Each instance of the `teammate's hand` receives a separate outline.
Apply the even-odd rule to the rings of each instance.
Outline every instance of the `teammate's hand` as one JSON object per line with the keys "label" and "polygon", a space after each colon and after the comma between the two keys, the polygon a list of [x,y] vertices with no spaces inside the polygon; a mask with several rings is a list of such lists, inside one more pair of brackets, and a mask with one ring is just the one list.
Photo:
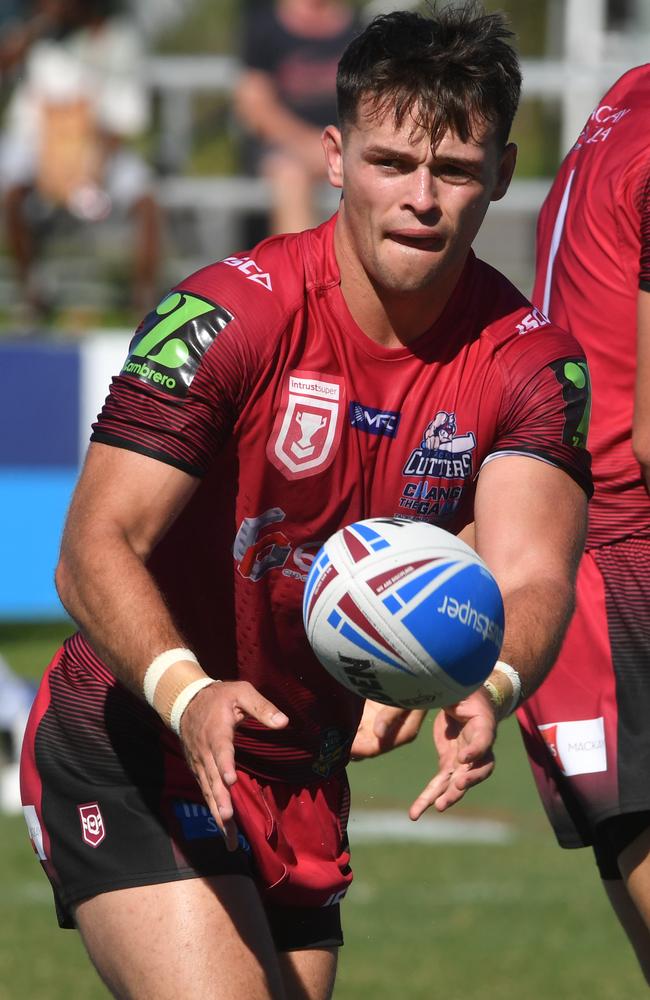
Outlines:
{"label": "teammate's hand", "polygon": [[211,812],[223,833],[228,851],[236,850],[238,842],[238,832],[233,817],[233,807],[229,789],[237,780],[235,765],[234,734],[237,725],[247,717],[253,718],[271,729],[280,729],[288,724],[289,719],[247,681],[233,681],[208,685],[192,699],[182,716],[180,736],[188,764],[195,775]]}
{"label": "teammate's hand", "polygon": [[431,806],[441,813],[463,798],[467,790],[485,780],[492,774],[495,765],[492,748],[495,741],[497,724],[491,701],[486,691],[481,687],[459,703],[441,710],[436,716],[433,726],[433,740],[439,756],[439,770],[410,807],[409,816],[415,821]]}
{"label": "teammate's hand", "polygon": [[417,735],[427,711],[396,708],[383,705],[366,699],[362,717],[351,748],[351,760],[360,760],[374,757],[412,742]]}

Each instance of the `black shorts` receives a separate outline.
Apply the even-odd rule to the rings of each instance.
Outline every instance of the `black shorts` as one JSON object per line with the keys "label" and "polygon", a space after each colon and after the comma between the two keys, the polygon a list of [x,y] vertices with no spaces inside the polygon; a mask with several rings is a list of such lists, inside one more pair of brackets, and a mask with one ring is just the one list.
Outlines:
{"label": "black shorts", "polygon": [[46,673],[33,707],[24,740],[21,767],[22,800],[33,846],[52,885],[60,926],[74,927],[74,904],[105,891],[198,877],[234,874],[250,877],[256,883],[278,950],[336,946],[343,944],[339,904],[352,878],[346,832],[349,792],[344,774],[304,787],[260,780],[242,771],[231,792],[240,836],[239,850],[230,853],[186,763],[178,739],[163,726],[155,712],[110,676],[98,676],[60,650]]}
{"label": "black shorts", "polygon": [[[617,878],[614,854],[635,836],[617,838],[612,845],[610,833],[618,829],[635,831],[650,808],[650,585],[650,539],[633,538],[587,552],[581,560],[577,584],[577,606],[558,659],[545,682],[517,713],[539,793],[560,844],[565,847],[595,846],[600,869]],[[616,817],[629,817],[629,822],[609,823]]]}

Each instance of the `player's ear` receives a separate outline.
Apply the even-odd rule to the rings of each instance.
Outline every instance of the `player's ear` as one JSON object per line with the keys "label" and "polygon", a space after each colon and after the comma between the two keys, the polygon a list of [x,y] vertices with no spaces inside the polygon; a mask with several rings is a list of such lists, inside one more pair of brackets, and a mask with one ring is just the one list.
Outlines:
{"label": "player's ear", "polygon": [[343,188],[343,182],[342,136],[340,131],[335,125],[328,125],[322,133],[322,141],[326,159],[328,176],[329,182],[336,188]]}
{"label": "player's ear", "polygon": [[506,193],[513,175],[516,163],[517,155],[517,146],[513,143],[508,143],[502,153],[498,169],[497,182],[491,197],[492,201],[500,200]]}

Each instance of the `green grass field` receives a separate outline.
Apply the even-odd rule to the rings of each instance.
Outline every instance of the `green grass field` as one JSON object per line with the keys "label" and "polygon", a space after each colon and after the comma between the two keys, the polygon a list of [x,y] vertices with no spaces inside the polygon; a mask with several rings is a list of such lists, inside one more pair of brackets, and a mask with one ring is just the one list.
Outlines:
{"label": "green grass field", "polygon": [[[507,843],[422,843],[391,840],[367,843],[360,833],[355,847],[355,826],[365,820],[369,810],[404,810],[435,768],[427,724],[417,743],[385,758],[352,766],[353,810],[350,826],[356,877],[344,906],[346,945],[342,951],[335,1000],[480,1000],[567,1000],[584,996],[592,1000],[635,1000],[648,994],[630,951],[601,890],[590,851],[562,851],[557,848],[537,800],[514,722],[504,724],[497,746],[497,772],[452,812],[458,818],[505,823],[511,835]],[[22,817],[0,816],[0,1000],[93,1000],[107,996],[86,959],[75,932],[57,930],[47,883],[29,846]],[[0,626],[0,651],[18,672],[37,678],[67,627],[62,623],[38,627]]]}

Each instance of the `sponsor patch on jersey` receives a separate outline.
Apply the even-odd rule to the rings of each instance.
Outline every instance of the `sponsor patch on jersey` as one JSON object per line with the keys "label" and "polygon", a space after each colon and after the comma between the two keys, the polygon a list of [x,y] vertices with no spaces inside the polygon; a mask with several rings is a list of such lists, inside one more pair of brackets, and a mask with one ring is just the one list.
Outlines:
{"label": "sponsor patch on jersey", "polygon": [[603,717],[593,719],[568,721],[539,725],[538,728],[554,761],[564,775],[571,776],[607,771],[607,756]]}
{"label": "sponsor patch on jersey", "polygon": [[[173,805],[174,814],[179,821],[183,837],[186,841],[213,838],[223,838],[223,833],[206,805],[182,800],[174,800]],[[239,833],[238,838],[239,848],[250,853],[250,846],[243,834]]]}
{"label": "sponsor patch on jersey", "polygon": [[244,577],[256,583],[271,570],[281,570],[283,575],[304,584],[316,554],[322,545],[322,541],[311,541],[295,544],[279,526],[285,519],[286,515],[281,507],[272,507],[255,517],[244,517],[239,526],[233,545],[233,555],[237,565],[238,572]]}
{"label": "sponsor patch on jersey", "polygon": [[98,802],[93,802],[80,805],[78,807],[82,833],[82,838],[85,843],[93,848],[97,848],[105,838],[106,834],[106,830],[103,818]]}
{"label": "sponsor patch on jersey", "polygon": [[325,470],[333,460],[340,442],[343,421],[342,416],[345,392],[343,379],[326,374],[294,371],[287,376],[272,432],[267,444],[266,452],[268,460],[288,479],[298,479],[314,475]]}
{"label": "sponsor patch on jersey", "polygon": [[563,432],[563,443],[580,448],[586,448],[591,406],[591,390],[588,366],[585,358],[564,358],[551,363],[550,366],[562,388],[563,397],[565,402],[565,424]]}
{"label": "sponsor patch on jersey", "polygon": [[367,406],[353,400],[349,405],[349,421],[351,425],[361,431],[378,436],[395,437],[397,433],[401,413],[397,411],[386,411]]}
{"label": "sponsor patch on jersey", "polygon": [[122,372],[176,397],[185,396],[199,368],[202,358],[217,336],[234,317],[222,307],[202,297],[186,292],[172,292],[145,319],[133,338]]}
{"label": "sponsor patch on jersey", "polygon": [[[233,554],[236,561],[238,572],[243,576],[256,582],[269,570],[280,568],[285,564],[291,552],[291,545],[286,534],[275,526],[286,518],[286,514],[281,508],[275,507],[267,510],[257,517],[247,517],[242,520],[233,543]],[[270,526],[274,526],[269,530],[264,530]]]}

